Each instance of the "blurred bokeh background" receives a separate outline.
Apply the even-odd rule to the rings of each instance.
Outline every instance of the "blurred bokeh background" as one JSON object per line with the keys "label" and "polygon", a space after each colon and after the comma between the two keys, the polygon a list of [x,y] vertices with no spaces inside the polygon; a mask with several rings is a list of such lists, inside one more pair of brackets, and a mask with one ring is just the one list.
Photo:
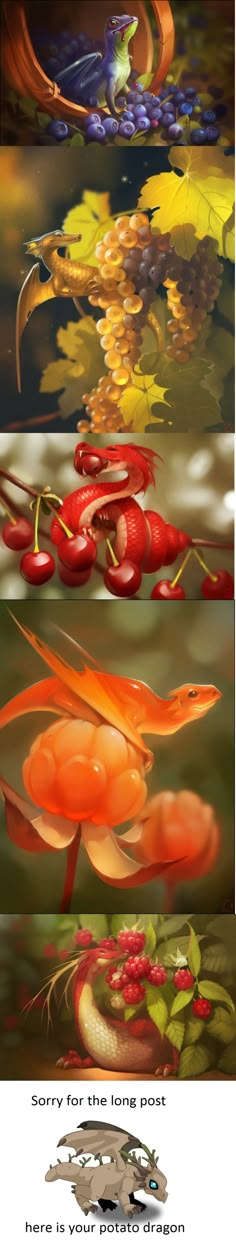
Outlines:
{"label": "blurred bokeh background", "polygon": [[[75,431],[78,418],[85,415],[81,409],[65,419],[59,411],[57,391],[53,393],[39,392],[40,380],[45,366],[59,356],[56,343],[57,328],[67,326],[68,321],[78,323],[78,313],[71,299],[61,298],[49,302],[35,310],[22,338],[22,393],[17,394],[15,358],[15,324],[18,293],[31,267],[31,260],[26,254],[25,241],[62,227],[68,212],[80,203],[85,188],[96,192],[109,192],[112,214],[121,214],[136,207],[141,188],[149,176],[171,172],[167,147],[146,148],[102,148],[95,144],[91,153],[90,146],[80,150],[79,158],[75,149],[61,149],[60,145],[52,150],[45,148],[1,147],[0,152],[0,274],[1,292],[0,315],[0,353],[2,394],[4,402],[2,407],[0,425],[3,430],[25,427],[34,431],[37,419],[43,419],[43,431],[57,430],[61,425],[69,431]],[[234,430],[234,381],[232,363],[233,267],[231,262],[224,260],[224,273],[220,296],[212,314],[212,332],[220,327],[227,333],[222,362],[218,351],[218,363],[220,367],[220,380],[213,375],[213,392],[219,402],[216,406],[216,430]],[[206,412],[206,391],[203,391],[203,417],[200,404],[197,414],[198,429],[207,429]],[[183,424],[186,428],[186,400],[183,387]],[[91,306],[83,300],[84,311],[91,314]],[[229,164],[225,155],[225,176],[227,180]],[[190,403],[189,408],[189,429],[192,424]],[[163,288],[162,297],[166,307],[166,293]],[[212,414],[209,418],[209,428],[213,425]],[[41,278],[46,273],[41,267]]]}
{"label": "blurred bokeh background", "polygon": [[[191,536],[229,545],[233,543],[234,496],[234,436],[229,434],[197,436],[191,434],[172,436],[171,440],[165,434],[142,437],[143,447],[153,449],[163,460],[156,473],[156,488],[149,488],[145,495],[140,494],[136,498],[140,505],[156,510],[164,519]],[[36,434],[18,435],[0,434],[0,464],[30,485],[43,487],[48,483],[58,496],[63,497],[85,485],[74,469],[74,449],[85,438],[57,433],[49,435]],[[94,569],[88,583],[80,588],[68,588],[60,581],[57,571],[51,581],[39,590],[24,581],[19,572],[20,554],[14,553],[0,542],[0,598],[34,599],[35,595],[46,601],[52,599],[113,599],[105,587],[101,573]],[[183,574],[183,584],[187,597],[201,599],[204,574],[193,556]],[[1,502],[1,489],[7,492],[7,497],[17,508],[32,519],[29,509],[30,497],[0,477],[0,520],[4,518]],[[201,550],[205,561],[212,570],[225,568],[233,574],[233,551],[207,548]],[[144,575],[139,596],[149,598],[153,587],[160,577],[159,574]],[[103,448],[114,444],[114,436],[98,436],[88,437],[88,444]],[[125,453],[126,442],[137,444],[137,438],[133,435],[128,436],[116,435],[116,442]],[[181,554],[173,566],[164,568],[166,579],[174,577],[181,565]],[[106,566],[105,544],[98,547],[98,560]],[[115,476],[109,471],[101,482],[123,478],[124,473]],[[50,521],[42,514],[41,519],[44,533],[50,530]],[[56,556],[55,547],[49,543],[49,550]],[[48,548],[48,542],[41,538],[41,545]]]}
{"label": "blurred bokeh background", "polygon": [[[79,1051],[80,1056],[84,1056],[84,1047],[75,1027],[71,984],[68,993],[68,1005],[62,995],[71,967],[62,975],[50,1004],[51,1024],[47,1027],[47,1008],[43,1009],[47,990],[45,986],[54,972],[59,973],[70,959],[74,960],[80,952],[77,931],[80,927],[89,928],[96,940],[109,935],[117,936],[120,928],[138,926],[147,933],[150,922],[156,933],[158,958],[161,963],[180,946],[182,955],[186,955],[189,944],[189,920],[199,940],[201,952],[201,978],[219,982],[235,1002],[236,994],[236,919],[234,915],[208,915],[200,913],[177,915],[125,915],[98,914],[62,916],[45,914],[34,915],[0,915],[0,1077],[6,1079],[57,1079],[75,1082],[107,1079],[111,1073],[94,1066],[80,1070],[56,1070],[56,1061],[71,1049]],[[224,1021],[221,1035],[215,1040],[204,1032],[203,1039],[211,1054],[211,1070],[198,1077],[221,1080],[235,1077],[236,1068],[235,1039],[224,1037]],[[107,984],[104,975],[100,975],[96,980],[95,997],[103,1014],[120,1018],[121,1012],[112,1008]],[[163,1083],[161,1076],[148,1074],[145,1079]],[[132,1077],[126,1074],[115,1073],[116,1078],[127,1080]],[[225,1047],[224,1039],[231,1039],[231,1044]],[[132,1078],[144,1078],[141,1074]]]}
{"label": "blurred bokeh background", "polygon": [[[50,605],[36,601],[19,606],[17,601],[2,603],[0,607],[1,705],[5,704],[11,697],[47,675],[47,668],[19,632],[7,611],[11,608],[18,620],[35,631],[56,650],[61,650],[61,639],[56,631],[57,624],[96,657],[98,668],[115,674],[142,680],[163,698],[181,684],[214,684],[222,693],[222,700],[200,721],[186,727],[173,738],[145,738],[154,753],[155,762],[148,784],[148,796],[163,789],[188,789],[197,793],[215,807],[222,831],[221,852],[214,868],[205,878],[180,885],[176,891],[175,908],[224,912],[225,902],[234,898],[234,611],[232,602],[142,603],[138,608],[134,602],[97,603],[96,614],[92,614],[89,603],[59,602]],[[6,911],[58,911],[64,881],[66,858],[64,853],[28,854],[22,852],[7,838],[4,809],[1,804],[1,875],[0,906]],[[72,909],[147,910],[163,908],[163,883],[156,881],[134,889],[116,889],[97,879],[82,848],[79,855]],[[51,714],[35,713],[8,726],[1,734],[1,774],[23,795],[21,771],[22,763],[36,735],[53,721]],[[66,640],[63,644],[63,655],[78,668],[78,654]]]}

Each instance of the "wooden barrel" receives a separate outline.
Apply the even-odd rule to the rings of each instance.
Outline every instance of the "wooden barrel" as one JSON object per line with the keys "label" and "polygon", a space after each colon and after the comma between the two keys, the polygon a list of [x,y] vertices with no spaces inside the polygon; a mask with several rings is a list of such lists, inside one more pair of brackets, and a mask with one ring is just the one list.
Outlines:
{"label": "wooden barrel", "polygon": [[[4,0],[2,7],[3,20],[2,41],[2,65],[5,81],[21,95],[31,97],[37,101],[41,108],[55,117],[61,117],[65,120],[77,120],[90,111],[62,96],[57,85],[48,78],[40,64],[35,53],[29,31],[27,5],[14,0]],[[154,65],[154,46],[151,26],[147,14],[146,4],[141,0],[135,0],[134,4],[116,0],[116,12],[134,13],[138,20],[137,32],[132,42],[133,62],[139,74],[151,73]],[[160,84],[165,78],[174,55],[174,23],[169,0],[150,0],[159,36],[158,46],[159,50],[158,64],[155,68],[149,90],[155,94]],[[95,38],[102,39],[104,26],[107,19],[114,11],[114,0],[105,0],[102,6],[102,12],[97,0],[82,0],[78,6],[79,27],[75,20],[76,7],[73,2],[73,26],[75,30],[83,29]],[[64,20],[68,23],[70,19],[70,4],[69,0],[65,8]],[[34,7],[34,18],[37,7],[37,3]]]}

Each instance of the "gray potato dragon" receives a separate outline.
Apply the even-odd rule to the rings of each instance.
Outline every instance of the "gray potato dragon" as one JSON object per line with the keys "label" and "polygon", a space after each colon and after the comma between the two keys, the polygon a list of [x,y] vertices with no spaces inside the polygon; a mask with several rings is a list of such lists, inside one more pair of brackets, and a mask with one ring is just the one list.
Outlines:
{"label": "gray potato dragon", "polygon": [[[76,1151],[73,1156],[69,1154],[69,1160],[66,1164],[59,1161],[46,1172],[45,1181],[50,1182],[58,1179],[67,1180],[71,1183],[75,1198],[83,1213],[96,1212],[98,1204],[103,1211],[116,1209],[116,1201],[120,1203],[126,1216],[145,1210],[145,1205],[135,1198],[134,1191],[140,1189],[151,1195],[156,1194],[159,1201],[165,1202],[168,1196],[166,1191],[167,1179],[157,1166],[157,1159],[155,1151],[149,1151],[137,1137],[118,1127],[107,1123],[95,1121],[85,1121],[74,1131],[61,1138],[57,1146],[71,1147]],[[145,1164],[131,1152],[138,1147],[145,1153],[146,1159]],[[90,1165],[86,1155],[95,1157],[98,1161],[98,1166]],[[102,1163],[103,1156],[110,1157],[111,1162]],[[82,1162],[74,1162],[82,1155]]]}

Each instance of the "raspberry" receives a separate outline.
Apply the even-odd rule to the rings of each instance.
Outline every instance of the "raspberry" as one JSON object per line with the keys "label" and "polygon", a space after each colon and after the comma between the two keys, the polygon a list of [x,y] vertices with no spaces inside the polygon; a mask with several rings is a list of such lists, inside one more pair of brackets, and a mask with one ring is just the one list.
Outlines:
{"label": "raspberry", "polygon": [[198,999],[193,1002],[192,1010],[195,1017],[200,1018],[208,1018],[211,1012],[212,1008],[212,1003],[208,999],[199,997]]}
{"label": "raspberry", "polygon": [[66,960],[70,955],[70,951],[67,949],[63,949],[59,951],[58,956],[60,960]]}
{"label": "raspberry", "polygon": [[130,930],[119,932],[117,940],[120,947],[127,952],[133,955],[137,955],[143,950],[145,942],[145,933]]}
{"label": "raspberry", "polygon": [[92,932],[88,929],[78,929],[75,935],[75,943],[83,947],[87,947],[92,942],[93,938]]}
{"label": "raspberry", "polygon": [[125,974],[117,969],[112,968],[106,977],[106,980],[112,990],[120,990],[129,983],[128,979],[128,975]]}
{"label": "raspberry", "polygon": [[101,948],[106,951],[106,950],[110,951],[111,950],[116,950],[116,943],[115,939],[111,936],[109,937],[104,938],[101,940],[99,940],[98,945],[99,943],[99,948]]}
{"label": "raspberry", "polygon": [[148,977],[151,967],[151,963],[150,958],[146,955],[137,956],[131,957],[125,962],[124,967],[124,971],[127,977],[128,977],[132,980],[138,980],[143,977],[143,978]]}
{"label": "raspberry", "polygon": [[194,982],[194,977],[188,968],[184,968],[177,971],[176,972],[173,979],[173,983],[178,990],[184,991],[189,989],[193,986]]}
{"label": "raspberry", "polygon": [[156,986],[160,986],[166,982],[167,978],[167,974],[163,966],[156,964],[151,967],[148,977],[148,982],[152,985]]}
{"label": "raspberry", "polygon": [[123,994],[126,1004],[130,1005],[134,1005],[138,1003],[143,1000],[144,994],[144,986],[138,982],[136,983],[132,983],[127,985],[124,989]]}

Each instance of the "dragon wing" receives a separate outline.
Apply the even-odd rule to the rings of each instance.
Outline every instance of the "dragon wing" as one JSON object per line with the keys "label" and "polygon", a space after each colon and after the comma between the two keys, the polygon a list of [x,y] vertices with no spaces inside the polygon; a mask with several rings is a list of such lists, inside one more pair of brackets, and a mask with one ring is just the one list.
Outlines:
{"label": "dragon wing", "polygon": [[45,282],[40,282],[40,265],[37,263],[32,267],[23,284],[19,294],[17,307],[16,322],[16,361],[17,381],[18,391],[21,392],[20,350],[21,340],[24,329],[34,309],[55,296],[55,292],[53,286],[53,281],[51,277]]}
{"label": "dragon wing", "polygon": [[82,57],[71,64],[57,74],[56,81],[69,98],[72,94],[77,98],[82,94],[85,88],[92,86],[96,80],[98,71],[102,60],[102,56],[101,52],[93,52]]}
{"label": "dragon wing", "polygon": [[99,1154],[115,1157],[122,1149],[128,1152],[135,1147],[141,1147],[141,1142],[139,1138],[122,1129],[110,1124],[96,1121],[86,1121],[81,1124],[77,1130],[72,1132],[61,1138],[57,1145],[72,1146],[79,1155],[81,1152],[90,1153],[94,1155]]}

